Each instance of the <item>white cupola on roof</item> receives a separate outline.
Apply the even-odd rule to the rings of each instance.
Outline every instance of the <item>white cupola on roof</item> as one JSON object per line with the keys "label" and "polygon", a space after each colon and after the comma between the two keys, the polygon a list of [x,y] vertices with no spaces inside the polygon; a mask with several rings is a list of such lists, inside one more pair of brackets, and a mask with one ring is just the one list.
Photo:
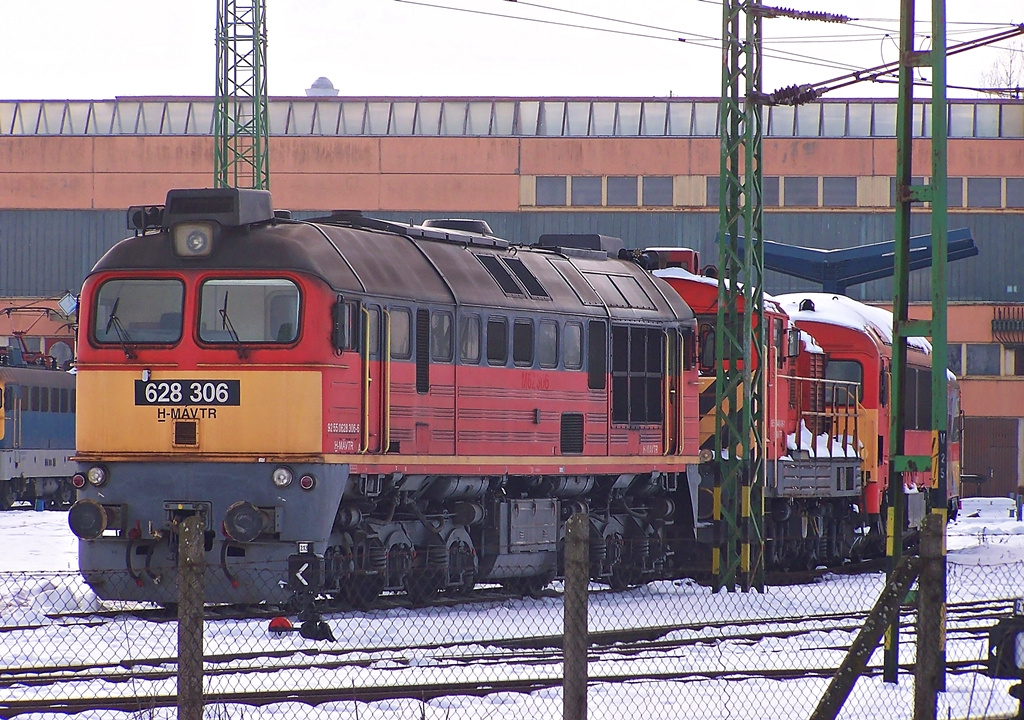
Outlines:
{"label": "white cupola on roof", "polygon": [[321,76],[316,79],[309,88],[305,91],[307,96],[320,96],[333,97],[338,96],[339,92],[328,78]]}

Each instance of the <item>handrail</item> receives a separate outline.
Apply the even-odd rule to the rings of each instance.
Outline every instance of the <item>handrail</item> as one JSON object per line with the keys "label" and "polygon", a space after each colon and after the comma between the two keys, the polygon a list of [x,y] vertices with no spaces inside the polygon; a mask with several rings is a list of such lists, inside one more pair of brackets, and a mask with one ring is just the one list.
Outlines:
{"label": "handrail", "polygon": [[[835,439],[840,438],[841,447],[845,456],[852,442],[857,455],[861,456],[859,420],[864,409],[858,400],[861,384],[855,381],[848,381],[780,375],[796,385],[797,423],[794,436],[796,450],[803,450],[801,428],[806,428],[813,438],[826,431],[829,437],[829,451],[831,454]],[[827,391],[831,387],[831,401],[826,401]],[[810,402],[810,409],[805,409],[805,401]],[[810,392],[810,396],[804,396],[807,388]]]}
{"label": "handrail", "polygon": [[664,409],[663,418],[663,456],[673,454],[673,428],[675,419],[673,415],[674,407],[671,402],[673,380],[671,359],[673,348],[669,329],[664,329],[663,334],[665,345],[663,356],[663,405]]}
{"label": "handrail", "polygon": [[390,418],[391,372],[391,315],[386,308],[382,307],[383,335],[384,339],[381,358],[382,368],[382,402],[381,415],[382,423],[381,454],[388,454],[390,447],[390,431],[391,427]]}
{"label": "handrail", "polygon": [[363,365],[362,370],[363,374],[361,386],[362,422],[359,454],[365,454],[369,449],[370,399],[369,395],[370,385],[370,341],[370,313],[364,305],[360,307],[363,318],[362,328],[363,332],[363,340],[360,355]]}

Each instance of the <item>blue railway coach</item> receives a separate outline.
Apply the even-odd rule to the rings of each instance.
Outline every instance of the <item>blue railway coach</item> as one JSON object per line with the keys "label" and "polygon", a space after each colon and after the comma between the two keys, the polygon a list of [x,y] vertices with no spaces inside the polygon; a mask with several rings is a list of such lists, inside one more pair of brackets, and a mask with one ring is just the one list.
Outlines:
{"label": "blue railway coach", "polygon": [[21,353],[16,352],[0,355],[0,510],[7,510],[20,501],[36,502],[41,500],[50,508],[66,508],[75,498],[75,489],[72,483],[74,467],[70,459],[75,447],[75,412],[76,400],[74,375],[41,365],[25,363]]}

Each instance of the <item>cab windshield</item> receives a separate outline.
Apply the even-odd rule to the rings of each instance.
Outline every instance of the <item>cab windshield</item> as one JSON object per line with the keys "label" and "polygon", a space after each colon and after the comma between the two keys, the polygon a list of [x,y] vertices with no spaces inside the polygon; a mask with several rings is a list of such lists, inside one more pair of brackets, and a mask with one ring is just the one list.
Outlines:
{"label": "cab windshield", "polygon": [[93,324],[93,336],[99,344],[172,344],[178,342],[182,335],[182,313],[184,293],[184,286],[181,281],[170,279],[110,279],[102,284],[96,296]]}
{"label": "cab windshield", "polygon": [[291,343],[298,338],[300,297],[298,288],[292,281],[284,279],[216,279],[203,282],[200,295],[199,337],[203,342],[232,344],[245,343]]}

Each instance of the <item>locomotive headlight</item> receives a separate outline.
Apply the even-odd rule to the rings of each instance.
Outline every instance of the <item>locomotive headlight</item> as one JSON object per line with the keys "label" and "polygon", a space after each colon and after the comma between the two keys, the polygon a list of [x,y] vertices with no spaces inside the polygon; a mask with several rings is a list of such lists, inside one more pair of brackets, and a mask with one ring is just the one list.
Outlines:
{"label": "locomotive headlight", "polygon": [[105,484],[108,478],[107,470],[101,466],[94,466],[87,471],[86,476],[87,481],[94,486],[99,487]]}
{"label": "locomotive headlight", "polygon": [[277,467],[272,474],[272,482],[279,488],[285,488],[289,486],[293,479],[293,473],[288,467]]}
{"label": "locomotive headlight", "polygon": [[214,223],[187,222],[178,224],[173,227],[173,241],[175,254],[181,257],[205,257],[209,255],[212,249],[214,234]]}

